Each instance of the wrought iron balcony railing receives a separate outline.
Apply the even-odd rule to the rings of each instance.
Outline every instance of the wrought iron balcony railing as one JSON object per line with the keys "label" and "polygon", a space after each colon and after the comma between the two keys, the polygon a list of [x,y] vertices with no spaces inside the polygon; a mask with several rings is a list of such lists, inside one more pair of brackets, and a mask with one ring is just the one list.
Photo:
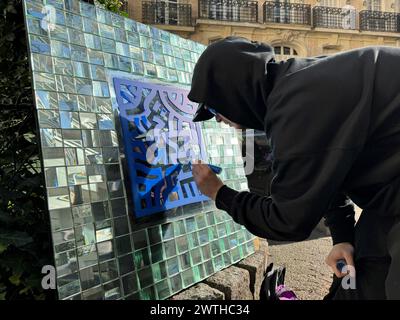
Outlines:
{"label": "wrought iron balcony railing", "polygon": [[298,3],[288,3],[268,1],[263,4],[263,8],[264,22],[282,23],[291,24],[296,24],[311,25],[311,5]]}
{"label": "wrought iron balcony railing", "polygon": [[317,6],[312,9],[313,11],[313,26],[316,27],[326,28],[347,29],[356,29],[356,10],[352,8],[348,8]]}
{"label": "wrought iron balcony railing", "polygon": [[160,24],[169,25],[188,26],[192,26],[192,8],[190,4],[183,4],[175,2],[169,1],[142,1],[142,17],[143,23],[148,24]]}
{"label": "wrought iron balcony railing", "polygon": [[228,21],[241,22],[251,22],[255,23],[258,22],[258,2],[251,0],[199,0],[199,18],[204,19],[224,20]]}
{"label": "wrought iron balcony railing", "polygon": [[360,30],[370,31],[389,32],[400,32],[400,13],[386,12],[365,10],[359,13],[360,25]]}

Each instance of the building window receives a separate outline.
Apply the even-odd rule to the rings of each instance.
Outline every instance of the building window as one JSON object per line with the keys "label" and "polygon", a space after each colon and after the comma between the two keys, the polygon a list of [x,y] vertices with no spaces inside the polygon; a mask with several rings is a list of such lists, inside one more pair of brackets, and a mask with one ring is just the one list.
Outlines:
{"label": "building window", "polygon": [[338,7],[338,1],[336,0],[321,0],[320,3],[321,6],[332,7]]}
{"label": "building window", "polygon": [[382,9],[382,5],[381,0],[367,0],[367,10],[376,11],[381,11]]}
{"label": "building window", "polygon": [[[296,50],[294,48],[286,46],[274,46],[274,51],[275,55],[282,56],[283,59],[291,56],[297,56],[298,54]],[[287,56],[285,57],[283,57],[283,56]]]}

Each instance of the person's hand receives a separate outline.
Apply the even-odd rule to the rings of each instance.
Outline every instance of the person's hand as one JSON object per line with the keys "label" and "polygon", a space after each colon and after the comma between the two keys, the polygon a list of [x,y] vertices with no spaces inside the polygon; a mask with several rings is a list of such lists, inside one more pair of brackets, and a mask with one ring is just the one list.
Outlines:
{"label": "person's hand", "polygon": [[344,243],[339,243],[333,246],[325,261],[327,265],[331,267],[333,271],[338,278],[344,277],[348,273],[342,273],[336,266],[337,262],[342,259],[346,261],[346,265],[351,267],[349,271],[351,276],[356,276],[351,274],[352,269],[355,271],[355,267],[353,257],[354,252],[354,248],[352,244],[347,242],[342,242]]}
{"label": "person's hand", "polygon": [[218,191],[224,184],[217,176],[207,165],[200,162],[201,161],[197,161],[192,163],[192,173],[195,181],[201,193],[205,195],[214,200],[215,200]]}

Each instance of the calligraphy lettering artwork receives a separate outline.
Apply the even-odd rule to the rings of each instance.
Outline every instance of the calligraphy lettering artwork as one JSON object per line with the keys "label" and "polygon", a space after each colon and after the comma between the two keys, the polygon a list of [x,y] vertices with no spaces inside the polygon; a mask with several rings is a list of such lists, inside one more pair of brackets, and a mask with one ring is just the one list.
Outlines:
{"label": "calligraphy lettering artwork", "polygon": [[188,100],[186,90],[165,85],[150,83],[122,78],[114,78],[113,81],[117,103],[119,108],[125,153],[128,167],[135,214],[138,218],[189,204],[209,199],[200,193],[192,177],[190,162],[194,159],[206,159],[204,146],[199,125],[190,121],[198,106]]}

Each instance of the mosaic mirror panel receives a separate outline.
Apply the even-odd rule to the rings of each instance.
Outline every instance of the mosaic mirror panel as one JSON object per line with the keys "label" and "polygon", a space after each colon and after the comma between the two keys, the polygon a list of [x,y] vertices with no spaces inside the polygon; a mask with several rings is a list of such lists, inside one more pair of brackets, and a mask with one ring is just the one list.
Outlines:
{"label": "mosaic mirror panel", "polygon": [[[188,120],[197,106],[190,104],[186,97],[190,84],[193,68],[204,46],[170,33],[136,22],[87,3],[74,0],[24,0],[24,9],[37,114],[57,277],[57,290],[60,299],[165,299],[241,259],[254,252],[254,237],[200,193],[193,184],[187,167],[174,164],[159,167],[155,175],[152,166],[137,167],[141,160],[134,147],[135,138],[158,126],[169,130],[191,128],[188,140],[178,144],[182,146],[199,142],[193,152],[224,168],[221,177],[226,184],[238,190],[247,190],[247,181],[244,173],[239,136],[235,131],[214,121],[208,121],[198,126]],[[136,96],[144,100],[156,92],[156,97],[132,107]],[[170,193],[161,192],[162,180],[168,180],[166,187]],[[135,88],[142,88],[141,93],[134,93]],[[166,126],[167,118],[173,120]]]}

